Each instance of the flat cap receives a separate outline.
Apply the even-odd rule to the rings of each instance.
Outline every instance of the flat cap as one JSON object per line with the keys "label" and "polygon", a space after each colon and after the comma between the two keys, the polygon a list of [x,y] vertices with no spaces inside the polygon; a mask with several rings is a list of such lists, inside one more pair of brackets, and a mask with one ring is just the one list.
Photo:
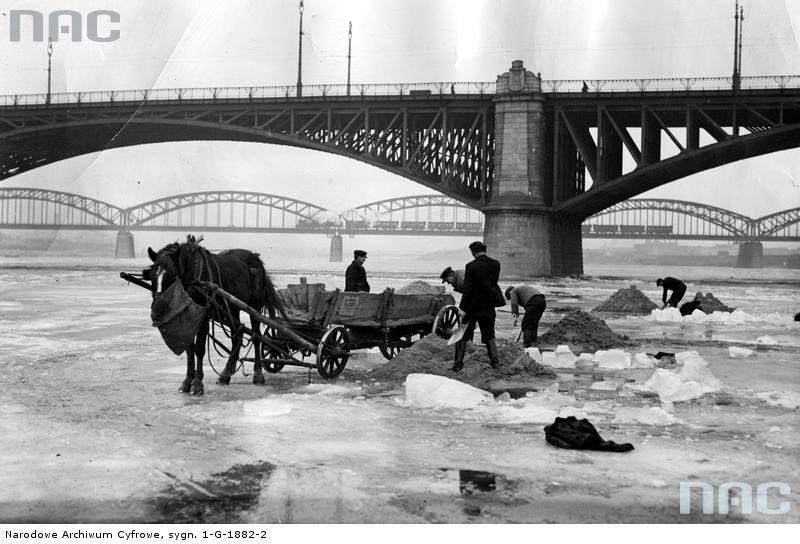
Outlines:
{"label": "flat cap", "polygon": [[359,249],[355,250],[354,249],[353,255],[354,253],[354,257],[361,257],[359,256],[367,257],[367,252]]}
{"label": "flat cap", "polygon": [[446,283],[446,279],[449,275],[454,273],[454,270],[449,266],[443,270],[443,271],[440,276],[441,281],[442,279],[442,283]]}
{"label": "flat cap", "polygon": [[469,249],[473,252],[485,252],[487,248],[487,245],[481,241],[474,241],[469,245]]}

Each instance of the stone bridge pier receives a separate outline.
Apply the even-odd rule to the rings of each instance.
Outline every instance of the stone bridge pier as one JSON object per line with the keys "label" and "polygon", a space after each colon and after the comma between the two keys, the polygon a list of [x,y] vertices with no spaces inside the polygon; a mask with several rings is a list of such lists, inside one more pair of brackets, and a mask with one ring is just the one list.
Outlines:
{"label": "stone bridge pier", "polygon": [[123,230],[117,232],[116,243],[115,258],[130,259],[135,258],[133,233],[131,231]]}
{"label": "stone bridge pier", "polygon": [[546,122],[540,76],[524,69],[522,60],[513,61],[510,71],[498,76],[495,100],[495,132],[494,177],[489,202],[482,210],[485,215],[484,241],[489,247],[489,254],[502,262],[501,276],[505,279],[520,279],[544,275],[583,274],[581,220],[554,212],[552,198],[555,190],[547,185],[554,169],[548,162],[552,153],[548,153]]}

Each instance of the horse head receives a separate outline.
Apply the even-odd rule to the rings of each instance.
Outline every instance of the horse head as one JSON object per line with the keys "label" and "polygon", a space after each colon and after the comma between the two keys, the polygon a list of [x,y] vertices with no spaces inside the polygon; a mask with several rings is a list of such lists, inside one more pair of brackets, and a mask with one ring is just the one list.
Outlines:
{"label": "horse head", "polygon": [[198,251],[200,240],[196,240],[193,236],[189,235],[185,243],[172,242],[157,252],[148,247],[148,254],[153,264],[144,274],[145,278],[150,280],[154,284],[153,297],[157,296],[178,279],[182,282],[184,288],[188,291],[193,280],[200,279],[199,273],[201,265],[199,261],[201,257]]}

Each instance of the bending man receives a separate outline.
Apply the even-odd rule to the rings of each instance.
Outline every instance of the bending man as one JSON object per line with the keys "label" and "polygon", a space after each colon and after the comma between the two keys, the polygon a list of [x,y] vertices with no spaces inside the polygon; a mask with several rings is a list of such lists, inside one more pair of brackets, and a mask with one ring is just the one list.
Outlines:
{"label": "bending man", "polygon": [[511,286],[506,289],[505,294],[506,299],[510,300],[512,316],[516,319],[519,314],[519,306],[522,306],[525,310],[521,326],[523,334],[523,345],[527,348],[537,343],[538,337],[538,325],[546,306],[545,296],[537,289],[529,285],[522,285],[518,287]]}
{"label": "bending man", "polygon": [[[687,286],[681,281],[672,277],[667,277],[663,279],[657,279],[656,285],[663,287],[663,293],[662,300],[663,304],[662,309],[666,308],[667,306],[676,307],[686,292]],[[668,290],[672,290],[672,295],[667,299]]]}

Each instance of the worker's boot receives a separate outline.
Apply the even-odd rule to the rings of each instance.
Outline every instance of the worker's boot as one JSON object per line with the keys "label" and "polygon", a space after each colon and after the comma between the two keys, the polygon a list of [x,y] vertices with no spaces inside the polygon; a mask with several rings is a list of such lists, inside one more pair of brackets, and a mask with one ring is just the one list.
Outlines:
{"label": "worker's boot", "polygon": [[455,343],[455,348],[454,365],[449,369],[453,372],[460,372],[463,368],[463,360],[465,355],[466,347],[466,340],[461,340]]}
{"label": "worker's boot", "polygon": [[525,329],[527,330],[523,330],[523,347],[526,348],[530,347],[536,343],[536,340],[534,336],[534,331]]}
{"label": "worker's boot", "polygon": [[490,361],[490,366],[493,368],[497,368],[499,365],[499,356],[496,344],[495,339],[492,339],[486,342],[487,349]]}

